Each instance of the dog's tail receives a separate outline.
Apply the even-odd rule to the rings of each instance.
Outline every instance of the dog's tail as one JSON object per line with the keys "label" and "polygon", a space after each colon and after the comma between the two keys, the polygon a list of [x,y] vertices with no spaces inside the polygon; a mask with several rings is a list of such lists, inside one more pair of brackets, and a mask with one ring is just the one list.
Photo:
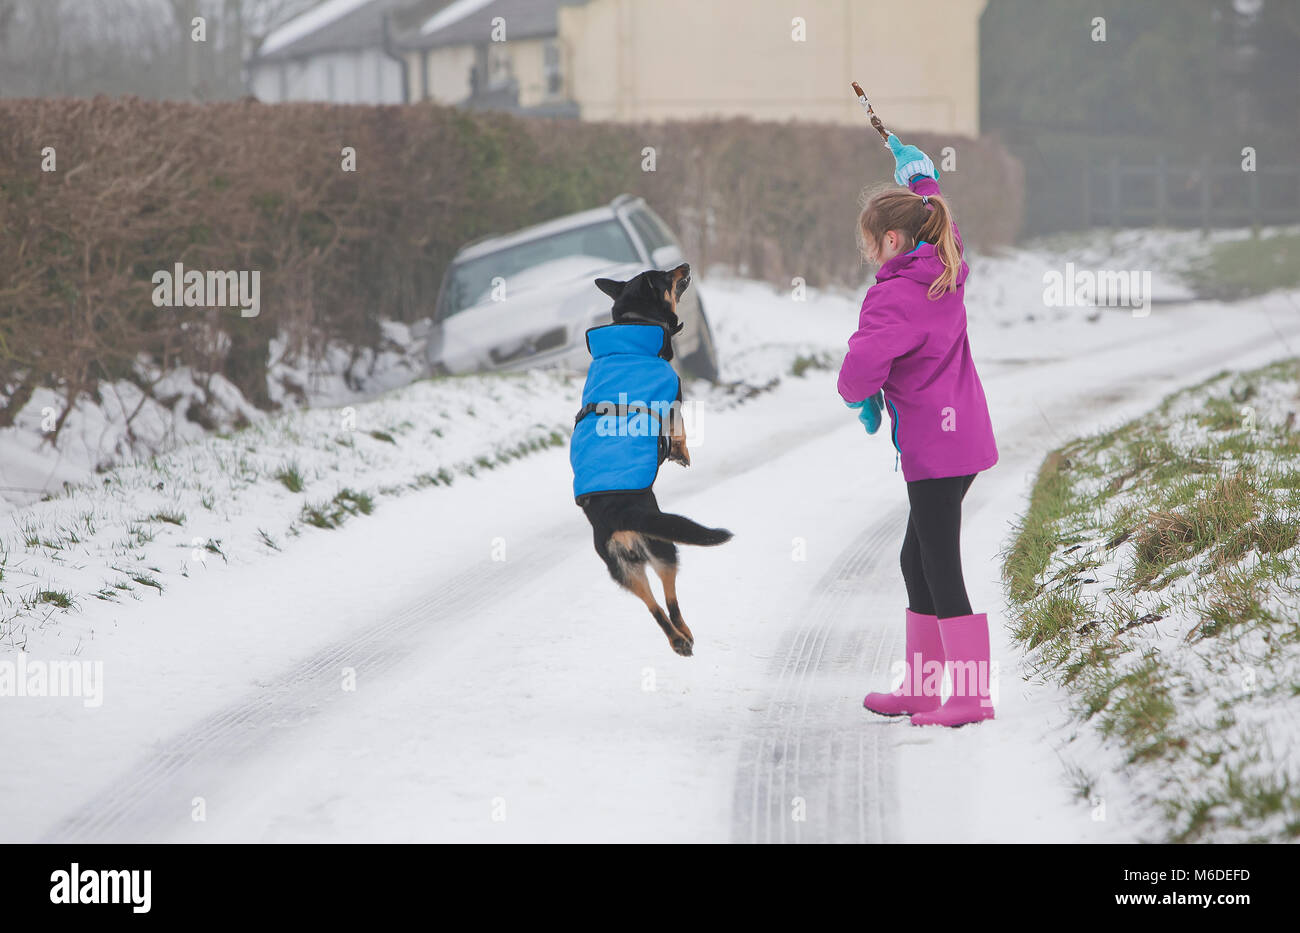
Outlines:
{"label": "dog's tail", "polygon": [[631,517],[628,530],[638,532],[649,537],[690,545],[703,546],[716,546],[728,541],[734,536],[729,530],[708,528],[680,515],[658,512],[638,512]]}

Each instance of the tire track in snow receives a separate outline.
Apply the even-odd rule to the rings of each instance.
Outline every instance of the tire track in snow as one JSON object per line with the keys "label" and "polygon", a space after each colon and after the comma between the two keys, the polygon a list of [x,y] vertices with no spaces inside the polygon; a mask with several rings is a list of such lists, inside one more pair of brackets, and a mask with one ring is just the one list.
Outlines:
{"label": "tire track in snow", "polygon": [[[358,680],[377,678],[407,658],[421,642],[437,636],[433,620],[465,618],[503,595],[499,580],[504,567],[511,566],[511,586],[524,586],[542,576],[552,564],[552,553],[544,548],[535,548],[507,564],[485,564],[463,574],[389,618],[322,649],[294,667],[262,691],[251,694],[162,743],[157,752],[56,825],[42,842],[139,841],[189,822],[191,802],[195,794],[211,798],[214,785],[232,764],[274,744],[281,730],[302,725],[351,695],[341,689],[343,667],[355,668]],[[570,534],[575,546],[582,536]]]}
{"label": "tire track in snow", "polygon": [[[784,639],[772,669],[773,691],[762,723],[741,748],[741,768],[735,792],[734,842],[880,842],[888,837],[892,775],[879,728],[864,729],[860,703],[845,700],[860,691],[866,677],[890,661],[895,627],[863,624],[856,611],[869,609],[870,583],[894,572],[889,543],[898,540],[907,510],[894,509],[864,532],[837,558],[816,585],[796,627]],[[802,819],[795,819],[797,805],[803,808]]]}

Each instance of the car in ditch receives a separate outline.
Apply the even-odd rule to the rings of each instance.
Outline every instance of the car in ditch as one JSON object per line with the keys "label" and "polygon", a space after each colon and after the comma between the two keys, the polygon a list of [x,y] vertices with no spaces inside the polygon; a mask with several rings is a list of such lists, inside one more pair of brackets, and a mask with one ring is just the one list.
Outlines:
{"label": "car in ditch", "polygon": [[[461,248],[445,271],[425,347],[433,374],[453,374],[559,365],[583,371],[589,362],[585,339],[586,329],[610,322],[610,300],[593,285],[597,277],[626,280],[649,268],[671,269],[686,260],[676,236],[639,196],[622,195],[607,205],[557,218],[513,233],[480,239]],[[685,293],[678,307],[683,329],[674,339],[674,365],[681,374],[716,380],[718,373],[714,343],[696,286]]]}

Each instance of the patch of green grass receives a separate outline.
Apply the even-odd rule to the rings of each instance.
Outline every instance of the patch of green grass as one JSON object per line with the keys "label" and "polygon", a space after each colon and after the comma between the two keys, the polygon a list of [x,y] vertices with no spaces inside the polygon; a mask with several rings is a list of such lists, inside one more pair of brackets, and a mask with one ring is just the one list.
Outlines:
{"label": "patch of green grass", "polygon": [[21,529],[22,540],[25,547],[30,549],[43,548],[51,550],[61,550],[65,547],[62,541],[46,536],[42,536],[39,530],[35,524],[28,523],[23,525]]}
{"label": "patch of green grass", "polygon": [[421,489],[433,486],[451,486],[455,475],[445,467],[440,467],[436,473],[425,472],[417,475],[411,485],[415,489]]}
{"label": "patch of green grass", "polygon": [[1069,763],[1066,768],[1068,781],[1073,790],[1075,797],[1081,800],[1090,802],[1097,787],[1096,779],[1081,767]]}
{"label": "patch of green grass", "polygon": [[1234,300],[1275,290],[1300,287],[1300,234],[1283,234],[1215,244],[1206,256],[1187,272],[1188,279],[1199,295],[1213,299]]}
{"label": "patch of green grass", "polygon": [[213,539],[209,538],[203,545],[204,550],[219,556],[225,561],[227,560],[221,546],[222,542],[218,539]]}
{"label": "patch of green grass", "polygon": [[[1251,773],[1242,765],[1223,767],[1223,777],[1186,800],[1174,800],[1169,807],[1171,819],[1177,823],[1177,830],[1170,840],[1179,843],[1192,843],[1203,841],[1208,832],[1220,824],[1246,829],[1269,821],[1281,823],[1281,838],[1292,841],[1300,838],[1300,795],[1289,775]],[[1260,843],[1280,841],[1272,836],[1256,833],[1248,837],[1246,841]],[[1252,764],[1259,759],[1256,754],[1251,756]]]}
{"label": "patch of green grass", "polygon": [[1202,618],[1189,640],[1200,640],[1219,635],[1236,626],[1255,621],[1267,621],[1271,618],[1262,605],[1268,590],[1267,581],[1255,570],[1237,570],[1229,569],[1208,581],[1196,604]]}
{"label": "patch of green grass", "polygon": [[174,510],[160,510],[143,519],[143,521],[161,523],[167,523],[179,526],[183,526],[187,516],[182,512]]}
{"label": "patch of green grass", "polygon": [[1163,757],[1173,748],[1182,748],[1186,741],[1169,733],[1176,711],[1171,688],[1165,677],[1165,670],[1156,652],[1147,652],[1137,666],[1103,682],[1104,700],[1095,696],[1090,705],[1098,710],[1102,735],[1119,737],[1130,750],[1130,762]]}
{"label": "patch of green grass", "polygon": [[134,572],[127,575],[129,578],[138,584],[154,588],[158,590],[161,595],[164,589],[161,583],[151,575],[140,572]]}
{"label": "patch of green grass", "polygon": [[274,478],[281,482],[290,493],[301,493],[305,487],[305,480],[298,465],[292,462],[284,465],[274,474]]}
{"label": "patch of green grass", "polygon": [[1300,520],[1289,519],[1273,513],[1248,522],[1222,536],[1223,540],[1213,553],[1214,560],[1224,564],[1240,562],[1248,553],[1273,554],[1293,549],[1300,541]]}
{"label": "patch of green grass", "polygon": [[371,437],[380,441],[391,444],[396,445],[396,441],[391,433],[379,430],[374,430],[369,432],[368,432]]}
{"label": "patch of green grass", "polygon": [[1049,642],[1062,639],[1069,641],[1078,630],[1094,620],[1095,614],[1092,608],[1081,599],[1078,586],[1056,588],[1026,606],[1018,616],[1013,630],[1017,639],[1024,642],[1032,649]]}
{"label": "patch of green grass", "polygon": [[141,524],[133,523],[127,527],[127,537],[124,543],[127,548],[140,548],[152,542],[157,536],[157,531]]}
{"label": "patch of green grass", "polygon": [[1014,599],[1021,601],[1029,599],[1041,590],[1036,580],[1045,570],[1051,558],[1062,543],[1061,521],[1084,511],[1086,505],[1075,496],[1069,476],[1071,461],[1064,451],[1056,451],[1049,455],[1040,469],[1031,496],[1029,508],[1018,527],[1010,550],[1005,556],[1003,575],[1009,586]]}
{"label": "patch of green grass", "polygon": [[349,488],[343,488],[333,499],[334,503],[346,509],[353,514],[371,514],[374,509],[374,504],[371,496],[365,493],[355,491]]}
{"label": "patch of green grass", "polygon": [[1243,426],[1243,420],[1245,416],[1241,414],[1238,405],[1229,398],[1213,397],[1206,400],[1205,410],[1198,416],[1199,424],[1211,431],[1227,431]]}
{"label": "patch of green grass", "polygon": [[333,510],[329,508],[329,503],[309,503],[303,505],[300,515],[300,520],[304,523],[311,526],[324,529],[337,528],[341,523],[343,519],[335,518]]}
{"label": "patch of green grass", "polygon": [[1217,545],[1236,534],[1255,517],[1259,500],[1259,490],[1247,476],[1240,474],[1215,482],[1205,498],[1180,510],[1153,512],[1135,536],[1135,554],[1134,585],[1144,586],[1175,563],[1186,560]]}
{"label": "patch of green grass", "polygon": [[828,370],[834,367],[836,362],[828,353],[818,353],[808,355],[802,354],[797,355],[791,366],[790,374],[794,377],[801,378],[810,370]]}
{"label": "patch of green grass", "polygon": [[370,514],[374,508],[373,498],[367,494],[344,487],[330,501],[304,505],[299,518],[304,524],[323,529],[339,528],[349,517],[359,514]]}
{"label": "patch of green grass", "polygon": [[35,601],[36,604],[49,604],[65,610],[73,607],[74,603],[71,593],[65,591],[53,590],[41,590],[36,594]]}

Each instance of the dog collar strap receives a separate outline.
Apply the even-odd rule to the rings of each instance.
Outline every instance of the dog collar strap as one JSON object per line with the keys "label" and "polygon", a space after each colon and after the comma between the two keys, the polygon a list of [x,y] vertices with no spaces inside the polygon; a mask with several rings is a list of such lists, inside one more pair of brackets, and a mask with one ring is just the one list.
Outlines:
{"label": "dog collar strap", "polygon": [[648,324],[609,324],[590,328],[586,333],[587,348],[593,358],[621,353],[657,356],[667,360],[672,358],[671,336],[662,325]]}

